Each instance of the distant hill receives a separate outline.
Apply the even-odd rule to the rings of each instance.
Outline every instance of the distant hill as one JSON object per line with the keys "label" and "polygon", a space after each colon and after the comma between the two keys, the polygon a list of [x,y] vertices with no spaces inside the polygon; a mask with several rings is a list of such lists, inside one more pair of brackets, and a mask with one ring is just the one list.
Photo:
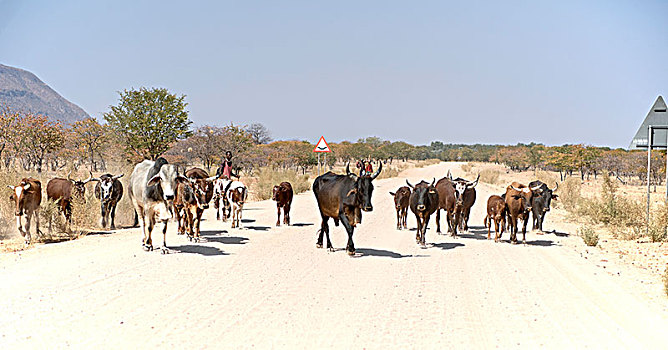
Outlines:
{"label": "distant hill", "polygon": [[84,110],[61,96],[32,73],[24,70],[0,64],[0,105],[6,105],[15,111],[25,111],[48,116],[50,120],[59,120],[67,124],[83,119],[89,116]]}

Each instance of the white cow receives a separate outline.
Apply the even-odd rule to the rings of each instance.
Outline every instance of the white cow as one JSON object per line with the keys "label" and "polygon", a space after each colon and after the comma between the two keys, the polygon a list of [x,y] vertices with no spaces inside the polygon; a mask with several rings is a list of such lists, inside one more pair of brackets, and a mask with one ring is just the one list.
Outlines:
{"label": "white cow", "polygon": [[248,192],[246,186],[242,182],[238,181],[233,181],[227,185],[225,190],[227,199],[231,207],[232,228],[238,228],[241,222],[243,206],[247,198]]}

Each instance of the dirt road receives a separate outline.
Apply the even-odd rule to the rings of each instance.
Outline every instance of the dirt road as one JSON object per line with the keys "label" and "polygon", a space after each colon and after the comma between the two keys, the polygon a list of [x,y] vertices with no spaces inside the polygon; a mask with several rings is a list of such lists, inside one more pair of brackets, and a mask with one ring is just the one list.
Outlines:
{"label": "dirt road", "polygon": [[[350,258],[345,251],[346,235],[343,227],[332,227],[332,242],[339,250],[332,253],[315,247],[319,219],[315,200],[311,192],[295,196],[292,212],[293,226],[276,228],[275,203],[268,201],[247,204],[242,229],[230,229],[230,224],[217,222],[211,210],[202,225],[205,243],[191,243],[176,234],[172,222],[166,240],[174,253],[144,252],[141,248],[141,234],[137,229],[89,236],[83,239],[0,256],[0,348],[156,348],[343,348],[533,348],[665,348],[668,343],[666,301],[647,300],[636,286],[605,272],[560,243],[566,236],[528,234],[529,245],[510,245],[505,234],[503,243],[488,241],[482,225],[487,197],[499,189],[480,183],[470,223],[474,228],[457,239],[435,233],[434,217],[427,232],[428,249],[415,245],[415,231],[397,231],[392,201],[388,191],[393,191],[408,178],[413,184],[422,179],[441,178],[450,167],[458,175],[456,165],[444,163],[420,169],[406,170],[403,177],[376,181],[372,213],[366,213],[354,236],[358,256]],[[409,212],[408,227],[415,228],[415,217]],[[557,225],[548,218],[545,225],[550,229]]]}

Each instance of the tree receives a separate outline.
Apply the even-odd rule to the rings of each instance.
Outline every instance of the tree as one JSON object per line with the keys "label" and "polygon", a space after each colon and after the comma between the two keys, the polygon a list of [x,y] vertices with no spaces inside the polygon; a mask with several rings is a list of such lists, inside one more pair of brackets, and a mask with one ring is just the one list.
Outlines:
{"label": "tree", "polygon": [[255,144],[267,144],[272,141],[269,130],[261,123],[254,123],[250,125],[244,130],[248,133]]}
{"label": "tree", "polygon": [[21,159],[24,169],[28,170],[34,166],[37,171],[41,173],[44,162],[46,156],[59,150],[64,144],[64,132],[62,126],[57,122],[50,122],[46,116],[30,114],[27,114],[22,116],[18,124],[20,126],[19,137],[22,151],[21,154]]}
{"label": "tree", "polygon": [[78,158],[88,160],[90,165],[90,171],[98,170],[95,164],[95,156],[97,155],[104,162],[101,155],[101,149],[107,138],[106,128],[98,123],[96,119],[90,117],[73,123],[70,130],[71,138],[74,144],[72,150],[77,154]]}
{"label": "tree", "polygon": [[113,132],[120,138],[125,146],[126,153],[145,159],[155,160],[164,153],[177,141],[189,137],[192,133],[189,128],[191,122],[188,118],[188,113],[186,109],[185,95],[178,96],[170,93],[165,88],[156,88],[148,89],[143,87],[138,90],[131,89],[119,92],[120,100],[118,106],[110,106],[111,111],[104,114],[104,118]]}

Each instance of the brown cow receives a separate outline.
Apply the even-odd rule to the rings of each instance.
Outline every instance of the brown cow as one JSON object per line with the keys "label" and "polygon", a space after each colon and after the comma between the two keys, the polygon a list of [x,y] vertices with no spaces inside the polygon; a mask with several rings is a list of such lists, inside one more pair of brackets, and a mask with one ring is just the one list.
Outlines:
{"label": "brown cow", "polygon": [[272,192],[272,200],[277,201],[277,219],[276,226],[280,226],[280,222],[281,208],[283,208],[284,218],[284,224],[290,226],[290,209],[293,197],[293,190],[291,184],[288,182],[283,182],[279,185],[274,185]]}
{"label": "brown cow", "polygon": [[192,179],[188,181],[178,181],[173,202],[174,206],[174,211],[177,223],[177,234],[181,235],[182,234],[187,233],[188,239],[197,242],[199,241],[199,232],[196,232],[194,228],[194,223],[198,207],[198,195],[196,192],[196,185]]}
{"label": "brown cow", "polygon": [[[66,231],[71,231],[72,200],[76,198],[78,200],[85,200],[85,185],[93,179],[91,172],[89,178],[85,180],[72,180],[69,173],[67,179],[61,178],[55,178],[50,180],[47,184],[47,198],[56,202],[58,202],[60,211],[65,216],[68,226]],[[49,222],[49,231],[51,231],[52,221],[50,217]]]}
{"label": "brown cow", "polygon": [[[42,196],[41,191],[41,182],[33,178],[23,178],[18,186],[7,186],[13,190],[13,193],[9,199],[15,202],[15,212],[17,228],[18,230],[24,238],[26,244],[30,244],[31,240],[30,229],[31,219],[34,214],[36,222],[36,234],[40,234],[39,225],[39,210]],[[25,231],[22,225],[21,218],[25,214],[26,218]]]}
{"label": "brown cow", "polygon": [[[214,193],[214,181],[218,179],[218,176],[209,177],[209,173],[200,168],[194,167],[185,172],[186,177],[189,179],[192,186],[197,203],[194,216],[194,228],[196,232],[197,241],[199,241],[201,219],[203,214],[203,211],[209,207],[209,203],[213,197]],[[176,213],[178,219],[179,212]],[[180,230],[178,234],[183,234]]]}
{"label": "brown cow", "polygon": [[401,230],[403,226],[405,230],[407,227],[407,215],[409,203],[411,192],[410,188],[406,186],[402,186],[395,192],[389,192],[394,198],[395,207],[397,215],[397,229]]}
{"label": "brown cow", "polygon": [[441,233],[440,226],[440,210],[442,209],[446,211],[446,216],[448,227],[448,232],[450,232],[453,237],[457,237],[457,230],[461,216],[463,204],[462,198],[458,196],[454,184],[446,176],[437,182],[435,186],[438,192],[439,204],[438,208],[436,212],[437,233]]}
{"label": "brown cow", "polygon": [[461,198],[462,202],[459,224],[459,228],[465,231],[468,231],[468,221],[470,214],[471,207],[474,205],[476,198],[476,192],[475,188],[479,181],[480,175],[472,182],[462,178],[457,178],[453,180],[450,172],[448,171],[447,177],[452,181],[456,191],[457,198]]}
{"label": "brown cow", "polygon": [[488,229],[488,235],[487,239],[490,240],[492,220],[495,226],[495,242],[498,242],[501,236],[505,229],[506,213],[506,204],[504,200],[501,196],[493,195],[488,198],[487,204],[487,215],[484,220],[484,224]]}
{"label": "brown cow", "polygon": [[517,233],[518,231],[517,222],[518,218],[523,220],[523,243],[526,243],[526,228],[528,221],[531,208],[532,189],[523,184],[514,181],[512,184],[508,186],[504,197],[509,218],[510,230],[510,237],[513,244],[517,244]]}

